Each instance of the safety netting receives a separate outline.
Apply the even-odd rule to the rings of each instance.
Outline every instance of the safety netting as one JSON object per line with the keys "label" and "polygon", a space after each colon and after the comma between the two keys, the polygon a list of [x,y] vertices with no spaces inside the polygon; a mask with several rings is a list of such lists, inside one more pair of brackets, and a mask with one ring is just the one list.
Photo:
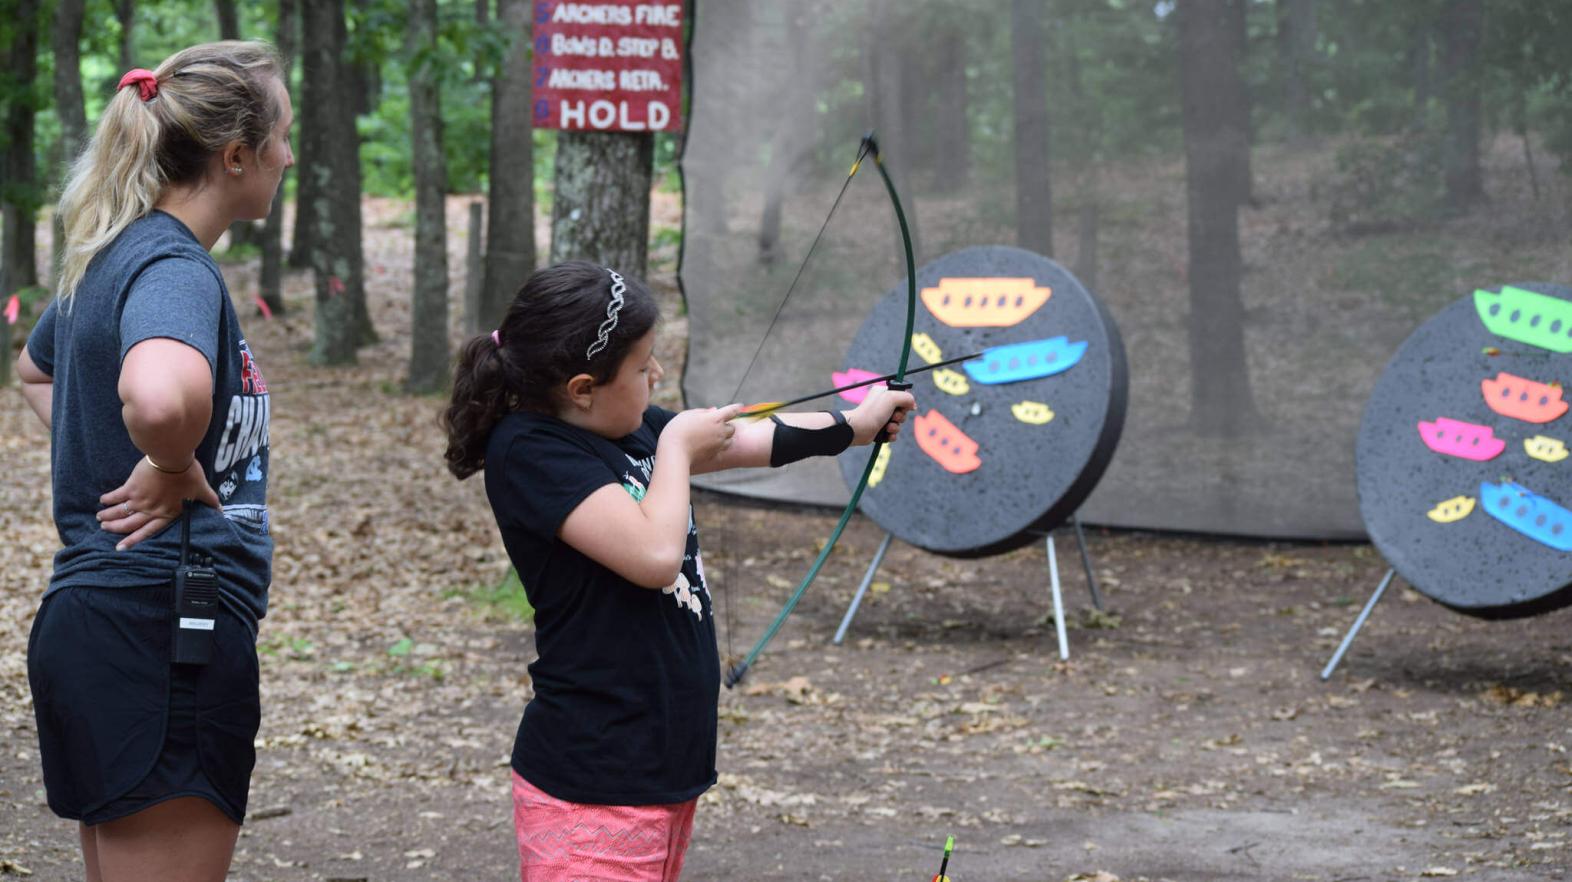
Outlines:
{"label": "safety netting", "polygon": [[[1572,276],[1568,187],[1556,153],[1572,142],[1560,84],[1537,71],[1532,46],[1570,25],[1554,3],[1181,0],[1181,4],[1080,0],[796,0],[790,3],[698,0],[693,11],[691,105],[682,165],[685,200],[682,281],[690,345],[682,389],[689,406],[776,400],[824,388],[873,306],[906,276],[890,202],[871,168],[855,175],[821,234],[865,131],[874,130],[913,226],[918,266],[970,245],[1012,244],[1055,258],[1108,307],[1124,339],[1131,373],[1127,419],[1117,455],[1080,517],[1102,525],[1286,537],[1362,537],[1354,474],[1354,442],[1368,393],[1400,342],[1431,314],[1476,288]],[[831,462],[715,477],[710,486],[769,499],[844,505],[848,490]],[[893,370],[897,352],[860,354],[869,370]]]}

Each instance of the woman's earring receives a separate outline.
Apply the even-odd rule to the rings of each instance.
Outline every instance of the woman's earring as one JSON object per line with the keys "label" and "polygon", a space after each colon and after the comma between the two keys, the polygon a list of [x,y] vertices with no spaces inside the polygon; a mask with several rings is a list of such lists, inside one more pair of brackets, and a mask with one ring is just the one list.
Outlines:
{"label": "woman's earring", "polygon": [[230,174],[234,176],[240,176],[243,172],[243,168],[238,166],[229,168]]}

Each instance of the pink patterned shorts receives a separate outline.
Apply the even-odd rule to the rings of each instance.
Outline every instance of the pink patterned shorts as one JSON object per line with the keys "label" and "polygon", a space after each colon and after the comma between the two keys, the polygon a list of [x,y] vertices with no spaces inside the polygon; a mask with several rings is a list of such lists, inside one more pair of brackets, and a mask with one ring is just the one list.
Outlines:
{"label": "pink patterned shorts", "polygon": [[691,836],[697,799],[670,805],[623,806],[580,804],[559,800],[538,789],[514,772],[512,776],[515,824],[522,882],[674,882],[678,879]]}

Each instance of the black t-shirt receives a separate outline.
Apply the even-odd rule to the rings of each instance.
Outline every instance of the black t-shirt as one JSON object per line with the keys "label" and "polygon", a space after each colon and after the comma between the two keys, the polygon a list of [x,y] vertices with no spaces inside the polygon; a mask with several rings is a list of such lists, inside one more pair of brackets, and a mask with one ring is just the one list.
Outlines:
{"label": "black t-shirt", "polygon": [[503,417],[487,440],[485,486],[506,548],[535,611],[538,660],[529,666],[536,694],[526,707],[514,745],[511,765],[523,778],[550,795],[571,802],[614,805],[670,804],[695,798],[715,782],[719,664],[711,598],[707,589],[691,509],[685,558],[677,582],[660,591],[637,586],[558,539],[557,533],[567,516],[592,493],[609,483],[622,486],[635,500],[642,499],[654,470],[658,434],[675,414],[652,405],[638,431],[612,441],[547,415],[519,412]]}

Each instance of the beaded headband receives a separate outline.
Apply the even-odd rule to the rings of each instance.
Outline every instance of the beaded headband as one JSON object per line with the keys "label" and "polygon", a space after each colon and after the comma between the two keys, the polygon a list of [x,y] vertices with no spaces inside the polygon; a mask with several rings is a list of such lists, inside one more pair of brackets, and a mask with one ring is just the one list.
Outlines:
{"label": "beaded headband", "polygon": [[622,276],[608,267],[607,271],[611,280],[611,300],[606,309],[606,319],[599,325],[597,340],[590,345],[586,353],[586,360],[591,359],[609,344],[609,336],[618,323],[619,312],[625,304],[624,296],[627,287]]}

